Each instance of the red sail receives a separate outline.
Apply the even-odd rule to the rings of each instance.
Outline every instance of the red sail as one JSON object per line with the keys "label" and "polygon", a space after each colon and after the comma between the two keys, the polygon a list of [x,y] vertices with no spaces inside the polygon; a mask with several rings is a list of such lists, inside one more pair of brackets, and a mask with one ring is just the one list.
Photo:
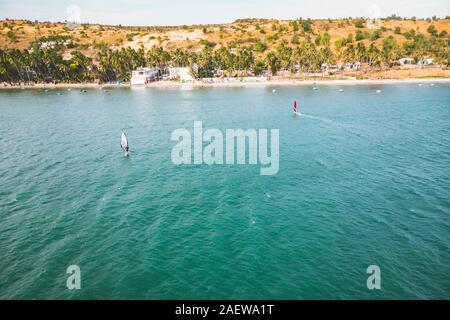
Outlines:
{"label": "red sail", "polygon": [[298,112],[297,105],[297,103],[295,99],[294,101],[294,112]]}

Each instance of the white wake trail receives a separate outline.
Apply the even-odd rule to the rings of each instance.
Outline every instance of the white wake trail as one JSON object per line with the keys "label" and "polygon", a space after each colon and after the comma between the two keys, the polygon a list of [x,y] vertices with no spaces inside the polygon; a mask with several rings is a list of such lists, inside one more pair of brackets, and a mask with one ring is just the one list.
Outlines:
{"label": "white wake trail", "polygon": [[330,119],[325,118],[317,116],[301,113],[301,116],[313,119],[322,121],[341,128],[358,136],[361,136],[361,134],[356,128],[346,125],[339,123]]}

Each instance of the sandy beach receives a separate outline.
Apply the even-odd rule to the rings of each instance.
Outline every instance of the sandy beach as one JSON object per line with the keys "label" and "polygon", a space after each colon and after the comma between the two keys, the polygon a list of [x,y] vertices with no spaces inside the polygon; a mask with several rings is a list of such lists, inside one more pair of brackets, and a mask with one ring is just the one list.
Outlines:
{"label": "sandy beach", "polygon": [[216,82],[212,83],[206,82],[182,83],[170,81],[162,81],[149,83],[145,87],[190,87],[236,87],[245,86],[280,86],[287,85],[292,86],[315,85],[358,85],[387,84],[412,83],[446,83],[450,82],[450,78],[429,78],[421,79],[413,78],[411,79],[375,79],[353,80],[306,80],[284,79],[261,81],[246,81],[240,82],[239,80],[227,82]]}
{"label": "sandy beach", "polygon": [[[282,86],[286,85],[291,86],[316,85],[365,85],[411,83],[446,83],[450,82],[450,78],[418,78],[396,79],[368,79],[356,80],[352,79],[346,80],[341,79],[337,80],[308,80],[286,79],[275,79],[262,81],[258,79],[253,81],[249,80],[241,81],[237,78],[229,81],[211,82],[198,81],[185,83],[174,81],[155,81],[142,86],[132,86],[137,88],[141,87],[154,88],[193,88],[216,87],[234,87],[267,86]],[[65,83],[51,84],[41,83],[30,85],[1,85],[0,89],[84,89],[123,88],[131,87],[130,83],[116,84],[78,83]]]}

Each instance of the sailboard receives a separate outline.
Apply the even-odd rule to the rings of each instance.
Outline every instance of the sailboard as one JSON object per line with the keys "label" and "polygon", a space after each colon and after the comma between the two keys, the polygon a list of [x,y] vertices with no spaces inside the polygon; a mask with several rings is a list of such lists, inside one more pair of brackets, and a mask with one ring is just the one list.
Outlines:
{"label": "sailboard", "polygon": [[298,111],[297,102],[298,101],[294,100],[294,104],[293,108],[294,114],[299,115],[300,115],[302,114]]}
{"label": "sailboard", "polygon": [[124,151],[125,149],[125,148],[129,147],[128,139],[126,134],[123,132],[122,131],[121,138],[121,147]]}

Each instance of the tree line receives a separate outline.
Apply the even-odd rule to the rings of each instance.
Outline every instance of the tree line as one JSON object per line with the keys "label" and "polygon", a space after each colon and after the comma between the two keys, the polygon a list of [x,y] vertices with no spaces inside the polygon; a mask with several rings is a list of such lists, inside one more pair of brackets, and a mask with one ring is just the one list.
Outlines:
{"label": "tree line", "polygon": [[[428,37],[413,30],[404,33],[406,40],[400,45],[394,36],[386,36],[380,44],[375,43],[381,36],[357,31],[355,35],[351,34],[331,44],[327,33],[317,35],[315,40],[308,39],[301,41],[294,39],[290,42],[285,40],[270,50],[264,42],[228,47],[223,46],[216,49],[213,45],[205,43],[202,50],[195,52],[183,49],[166,50],[161,47],[154,47],[147,51],[142,48],[136,50],[128,47],[117,50],[102,48],[93,59],[76,50],[68,38],[44,39],[52,45],[42,46],[43,41],[36,41],[27,50],[9,49],[0,50],[0,82],[15,83],[28,83],[49,81],[70,83],[98,81],[102,82],[129,81],[132,71],[139,67],[190,67],[193,77],[200,78],[217,76],[219,71],[222,76],[236,77],[253,75],[258,76],[268,72],[275,76],[279,71],[300,72],[320,72],[324,64],[331,65],[338,63],[357,62],[364,63],[370,68],[386,66],[391,67],[402,57],[411,57],[417,59],[428,57],[434,58],[437,63],[448,66],[450,62],[449,44],[450,40],[446,33],[438,33],[431,27]],[[68,55],[68,48],[73,49]]]}

